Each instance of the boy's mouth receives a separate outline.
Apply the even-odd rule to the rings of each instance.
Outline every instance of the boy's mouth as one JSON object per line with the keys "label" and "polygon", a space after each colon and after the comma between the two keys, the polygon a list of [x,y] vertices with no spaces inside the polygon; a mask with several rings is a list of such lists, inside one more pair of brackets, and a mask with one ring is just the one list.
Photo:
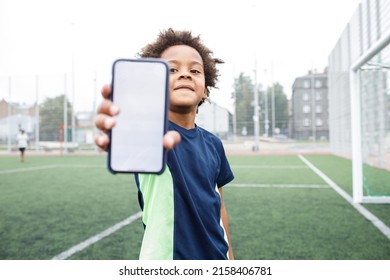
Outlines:
{"label": "boy's mouth", "polygon": [[194,88],[188,85],[182,85],[175,87],[174,90],[187,89],[193,91],[194,91]]}

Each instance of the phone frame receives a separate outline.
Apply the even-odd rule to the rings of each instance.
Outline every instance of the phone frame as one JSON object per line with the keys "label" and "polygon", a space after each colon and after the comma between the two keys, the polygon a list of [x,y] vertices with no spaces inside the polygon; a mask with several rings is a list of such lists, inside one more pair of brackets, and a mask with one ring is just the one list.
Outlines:
{"label": "phone frame", "polygon": [[163,65],[166,71],[165,76],[165,87],[164,108],[163,133],[161,136],[162,156],[161,167],[156,170],[132,170],[130,169],[125,171],[121,170],[116,170],[111,166],[112,156],[111,146],[112,142],[112,130],[108,131],[110,141],[108,147],[108,152],[107,163],[109,171],[114,174],[121,173],[140,173],[157,174],[161,174],[165,170],[166,164],[166,151],[163,145],[163,135],[167,132],[168,122],[169,95],[169,75],[170,75],[168,63],[161,59],[155,58],[133,58],[129,59],[125,58],[122,58],[115,60],[112,66],[112,81],[111,85],[112,87],[112,91],[109,97],[111,101],[114,101],[115,89],[115,70],[116,64],[120,62],[141,63],[158,63]]}

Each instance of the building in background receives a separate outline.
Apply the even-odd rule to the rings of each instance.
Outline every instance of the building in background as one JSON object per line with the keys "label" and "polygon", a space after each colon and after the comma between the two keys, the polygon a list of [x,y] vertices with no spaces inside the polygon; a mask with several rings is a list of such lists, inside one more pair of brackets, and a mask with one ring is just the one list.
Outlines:
{"label": "building in background", "polygon": [[[17,103],[9,103],[3,99],[0,102],[0,144],[7,144],[9,137],[12,145],[15,141],[15,139],[20,129],[25,130],[28,135],[31,142],[34,142],[36,137],[36,130],[38,129],[37,122],[37,110],[36,105],[29,105]],[[85,111],[76,113],[76,139],[79,144],[94,144],[94,136],[95,130],[94,119],[95,115],[94,112],[87,112]],[[59,119],[61,124],[63,123],[63,113],[51,117]],[[54,133],[59,140],[60,129],[56,126]],[[71,134],[71,126],[68,122],[68,134]],[[41,137],[40,141],[42,141]]]}
{"label": "building in background", "polygon": [[76,113],[76,120],[77,128],[76,130],[77,134],[76,138],[78,143],[83,144],[94,144],[95,125],[94,122],[95,114],[94,112],[90,112],[84,111],[85,112],[80,112]]}
{"label": "building in background", "polygon": [[218,136],[223,139],[225,139],[229,137],[231,133],[229,123],[231,117],[231,113],[225,108],[218,105],[214,102],[210,103],[206,102],[199,107],[195,122],[199,126]]}
{"label": "building in background", "polygon": [[7,143],[10,137],[11,143],[15,142],[16,136],[19,132],[20,129],[24,129],[32,142],[35,138],[35,132],[37,128],[37,119],[35,115],[36,113],[36,105],[30,105],[15,103],[9,103],[5,100],[3,98],[0,102],[0,143],[3,144]]}
{"label": "building in background", "polygon": [[306,75],[295,79],[292,89],[291,108],[291,135],[293,139],[300,140],[325,140],[329,139],[328,112],[328,97],[327,72],[325,69],[324,73],[320,73],[310,72]]}

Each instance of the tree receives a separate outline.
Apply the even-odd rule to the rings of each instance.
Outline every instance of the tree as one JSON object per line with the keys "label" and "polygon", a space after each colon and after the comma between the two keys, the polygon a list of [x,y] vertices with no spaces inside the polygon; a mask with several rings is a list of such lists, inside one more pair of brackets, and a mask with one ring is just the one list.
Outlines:
{"label": "tree", "polygon": [[246,131],[248,135],[253,135],[254,128],[253,115],[254,115],[253,108],[254,90],[254,86],[250,77],[240,73],[239,77],[235,79],[234,86],[234,91],[232,94],[233,98],[235,101],[235,109],[236,117],[237,133],[242,134]]}
{"label": "tree", "polygon": [[[45,141],[60,141],[60,127],[64,125],[64,101],[65,95],[61,95],[53,98],[47,98],[40,106],[40,140]],[[68,123],[70,123],[72,114],[72,107],[68,100],[66,100],[67,110],[67,115]],[[68,141],[72,140],[71,139],[71,133],[68,132]],[[69,125],[68,130],[69,132]]]}
{"label": "tree", "polygon": [[[274,83],[272,86],[267,88],[267,102],[269,126],[269,135],[273,135],[278,134],[272,131],[273,127],[277,128],[282,134],[288,134],[288,123],[289,119],[288,112],[288,100],[283,90],[283,86],[278,83]],[[274,97],[275,119],[275,123],[273,126],[272,120],[273,122],[272,115],[272,89],[274,89]],[[260,96],[260,100],[261,108],[263,108],[267,105],[265,104],[264,91]],[[262,129],[264,129],[265,110],[263,109],[261,115],[262,125]]]}

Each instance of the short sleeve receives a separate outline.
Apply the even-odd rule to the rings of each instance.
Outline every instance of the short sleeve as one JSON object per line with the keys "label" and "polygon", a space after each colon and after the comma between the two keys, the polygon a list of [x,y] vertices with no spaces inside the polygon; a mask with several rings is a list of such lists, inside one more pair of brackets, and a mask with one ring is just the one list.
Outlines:
{"label": "short sleeve", "polygon": [[218,139],[216,146],[220,159],[220,169],[217,180],[217,185],[218,187],[222,187],[232,181],[234,178],[233,172],[231,170],[230,165],[226,156],[224,148],[222,142]]}

